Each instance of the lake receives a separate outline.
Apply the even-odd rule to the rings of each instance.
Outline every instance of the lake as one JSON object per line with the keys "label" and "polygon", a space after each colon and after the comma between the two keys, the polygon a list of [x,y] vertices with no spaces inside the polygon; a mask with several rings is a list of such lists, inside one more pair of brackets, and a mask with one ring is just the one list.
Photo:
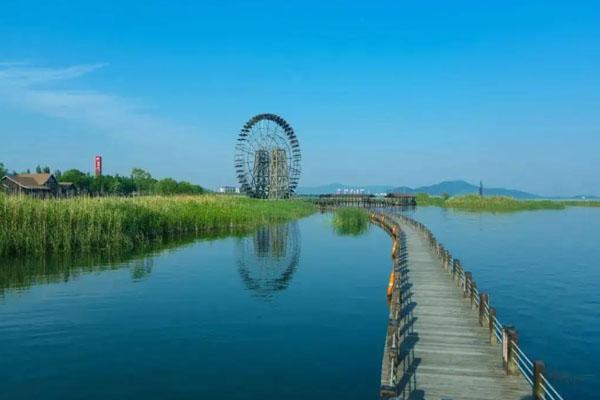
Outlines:
{"label": "lake", "polygon": [[[166,399],[268,399],[273,398],[310,399],[373,399],[378,397],[381,360],[387,320],[386,288],[391,266],[389,237],[375,226],[362,236],[339,236],[332,231],[330,215],[318,214],[293,223],[259,229],[246,237],[198,241],[126,261],[101,262],[92,260],[22,261],[0,264],[0,366],[3,399]],[[502,214],[457,212],[433,207],[424,207],[407,213],[426,224],[467,270],[472,271],[481,291],[489,291],[500,321],[517,327],[522,348],[533,358],[545,361],[550,379],[568,399],[594,399],[599,391],[600,313],[600,209],[582,208]]]}
{"label": "lake", "polygon": [[261,398],[322,399],[340,396],[349,399],[377,398],[387,318],[386,288],[391,265],[389,236],[373,227],[364,235],[357,237],[335,235],[327,215],[318,214],[290,224],[260,229],[249,236],[197,242],[126,262],[107,265],[32,264],[4,265],[0,303],[0,373],[3,399],[218,399],[257,399]]}
{"label": "lake", "polygon": [[597,399],[600,392],[600,240],[600,208],[575,207],[564,210],[551,210],[510,213],[484,213],[462,212],[435,207],[421,207],[405,213],[424,223],[454,256],[460,259],[465,269],[472,272],[480,290],[490,293],[491,303],[496,307],[500,323],[513,325],[517,328],[521,346],[530,358],[545,361],[548,376],[564,398],[582,400]]}

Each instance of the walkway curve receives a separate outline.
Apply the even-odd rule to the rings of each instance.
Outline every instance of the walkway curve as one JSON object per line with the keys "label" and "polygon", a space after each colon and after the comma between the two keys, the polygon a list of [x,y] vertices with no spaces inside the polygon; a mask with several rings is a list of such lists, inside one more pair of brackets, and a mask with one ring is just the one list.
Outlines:
{"label": "walkway curve", "polygon": [[381,225],[400,243],[395,246],[396,293],[392,297],[390,307],[390,318],[382,368],[382,398],[453,400],[523,400],[532,398],[532,390],[521,375],[507,375],[502,360],[502,347],[491,345],[488,328],[480,326],[478,312],[473,310],[472,302],[454,282],[422,233],[399,217],[387,215],[387,219],[400,227],[400,232],[392,232],[392,228]]}

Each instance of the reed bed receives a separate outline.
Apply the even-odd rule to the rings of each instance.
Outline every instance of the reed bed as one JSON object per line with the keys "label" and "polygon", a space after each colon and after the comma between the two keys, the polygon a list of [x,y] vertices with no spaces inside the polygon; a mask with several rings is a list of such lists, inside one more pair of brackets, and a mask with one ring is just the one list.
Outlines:
{"label": "reed bed", "polygon": [[134,198],[93,198],[81,197],[69,199],[46,200],[0,195],[0,256],[25,255],[66,254],[102,251],[121,251],[162,242],[186,235],[208,235],[222,233],[245,233],[263,224],[280,223],[305,216],[314,212],[314,206],[308,202],[292,200],[268,201],[251,199],[238,196],[153,196]]}
{"label": "reed bed", "polygon": [[332,220],[332,224],[337,234],[347,236],[357,236],[363,234],[368,230],[370,223],[369,216],[365,209],[351,208],[340,208],[335,210]]}
{"label": "reed bed", "polygon": [[436,206],[476,212],[510,212],[536,210],[561,210],[567,207],[600,207],[600,201],[558,200],[520,200],[504,196],[486,196],[470,195],[456,196],[446,199],[436,196],[430,196],[426,194],[418,194],[416,198],[418,206]]}
{"label": "reed bed", "polygon": [[510,212],[532,210],[560,210],[566,207],[562,202],[549,200],[518,200],[510,197],[498,196],[489,196],[483,197],[476,195],[468,195],[462,196],[452,197],[445,201],[444,207],[475,211]]}

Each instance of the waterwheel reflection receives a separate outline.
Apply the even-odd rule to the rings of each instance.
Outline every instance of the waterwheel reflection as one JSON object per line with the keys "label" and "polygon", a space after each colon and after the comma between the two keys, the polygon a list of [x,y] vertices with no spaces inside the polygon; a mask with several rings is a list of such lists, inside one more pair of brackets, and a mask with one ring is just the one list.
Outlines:
{"label": "waterwheel reflection", "polygon": [[236,259],[240,275],[247,288],[256,295],[260,297],[271,297],[278,292],[286,289],[298,265],[300,257],[300,234],[297,222],[286,224],[260,227],[254,234],[239,240],[236,247]]}

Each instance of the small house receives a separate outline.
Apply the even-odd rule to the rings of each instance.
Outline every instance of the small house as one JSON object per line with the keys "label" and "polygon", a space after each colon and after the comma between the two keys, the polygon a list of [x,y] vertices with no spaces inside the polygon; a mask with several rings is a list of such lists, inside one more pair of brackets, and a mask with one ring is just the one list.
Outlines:
{"label": "small house", "polygon": [[64,182],[59,183],[53,174],[45,173],[37,174],[20,174],[3,177],[0,181],[0,185],[6,193],[18,195],[21,194],[37,198],[64,197],[69,197],[76,194],[76,188],[72,183]]}

